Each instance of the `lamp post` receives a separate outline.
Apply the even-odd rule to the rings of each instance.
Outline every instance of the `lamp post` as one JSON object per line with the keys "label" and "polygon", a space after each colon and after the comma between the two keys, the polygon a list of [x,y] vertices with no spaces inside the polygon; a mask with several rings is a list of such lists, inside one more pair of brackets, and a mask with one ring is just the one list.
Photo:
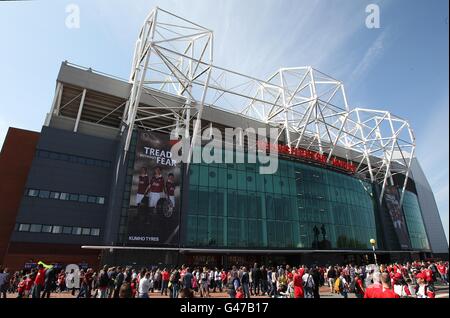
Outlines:
{"label": "lamp post", "polygon": [[374,255],[375,265],[377,265],[378,266],[376,253],[375,250],[376,240],[372,238],[371,240],[370,238],[370,244],[372,245],[373,255]]}

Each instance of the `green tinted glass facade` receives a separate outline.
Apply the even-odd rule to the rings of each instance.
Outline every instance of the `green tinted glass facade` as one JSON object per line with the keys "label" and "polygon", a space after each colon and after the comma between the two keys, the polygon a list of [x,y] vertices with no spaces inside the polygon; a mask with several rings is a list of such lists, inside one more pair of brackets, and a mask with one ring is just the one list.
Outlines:
{"label": "green tinted glass facade", "polygon": [[320,249],[365,249],[370,248],[369,240],[376,237],[373,194],[371,185],[349,176],[322,168],[280,159],[277,174],[265,175],[258,174],[258,164],[190,164],[189,201],[187,211],[187,224],[185,245],[195,247],[251,248]]}
{"label": "green tinted glass facade", "polygon": [[417,197],[413,192],[406,191],[404,197],[403,208],[410,238],[412,247],[413,249],[422,250],[429,250],[430,248],[425,229],[423,222],[421,210],[418,201]]}

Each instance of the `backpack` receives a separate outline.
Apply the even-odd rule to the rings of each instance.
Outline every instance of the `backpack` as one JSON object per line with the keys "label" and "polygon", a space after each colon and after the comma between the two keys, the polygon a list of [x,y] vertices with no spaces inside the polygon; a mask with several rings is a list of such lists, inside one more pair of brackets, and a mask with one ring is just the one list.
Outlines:
{"label": "backpack", "polygon": [[342,282],[340,278],[338,277],[335,282],[334,287],[334,292],[336,293],[340,293],[342,290]]}
{"label": "backpack", "polygon": [[303,283],[303,287],[310,289],[313,289],[314,285],[314,282],[311,276],[312,275],[308,275],[307,280]]}

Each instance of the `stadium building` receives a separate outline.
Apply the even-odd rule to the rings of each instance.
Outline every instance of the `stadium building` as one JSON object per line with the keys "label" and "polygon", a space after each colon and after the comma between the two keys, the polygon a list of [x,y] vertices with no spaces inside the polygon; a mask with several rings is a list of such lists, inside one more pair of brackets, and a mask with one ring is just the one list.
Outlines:
{"label": "stadium building", "polygon": [[[134,265],[181,264],[205,264],[226,266],[237,263],[303,263],[374,262],[374,257],[370,240],[375,239],[378,262],[433,258],[448,259],[448,246],[433,193],[414,153],[416,139],[408,122],[386,111],[350,107],[342,83],[310,67],[282,68],[265,81],[213,65],[213,32],[207,29],[156,7],[147,17],[136,43],[130,78],[123,79],[65,62],[61,65],[51,106],[40,133],[9,128],[0,156],[0,263],[16,269],[41,260],[48,263],[97,265],[101,263]],[[208,161],[203,157],[188,163],[176,160],[171,147],[180,139],[185,140],[193,155],[208,148],[210,143],[199,137],[213,135],[213,129],[222,133],[233,128],[232,151],[207,150],[221,160],[230,154],[234,162]],[[253,150],[247,128],[268,130],[276,128],[278,133],[270,141],[270,147],[257,149],[256,153],[269,157],[268,149],[275,146],[277,167],[275,173],[261,173],[262,162],[236,162],[238,157]]]}

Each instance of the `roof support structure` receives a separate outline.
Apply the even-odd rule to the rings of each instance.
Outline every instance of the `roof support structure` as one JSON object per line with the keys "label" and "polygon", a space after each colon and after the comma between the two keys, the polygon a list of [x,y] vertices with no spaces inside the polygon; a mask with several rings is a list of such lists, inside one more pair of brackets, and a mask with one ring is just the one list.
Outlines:
{"label": "roof support structure", "polygon": [[[326,155],[329,163],[338,148],[346,150],[345,159],[357,165],[356,176],[378,183],[384,188],[389,178],[400,173],[406,177],[402,190],[402,199],[406,186],[415,146],[414,134],[408,122],[385,111],[350,107],[343,83],[309,66],[281,68],[266,80],[259,79],[214,65],[213,60],[213,32],[207,28],[157,7],[145,19],[136,43],[129,81],[132,85],[130,96],[124,115],[123,122],[128,129],[124,149],[128,151],[132,133],[136,124],[145,129],[163,131],[175,128],[177,133],[189,137],[192,128],[191,149],[196,141],[195,137],[201,127],[192,124],[194,119],[201,120],[204,107],[213,106],[233,111],[242,115],[282,129],[278,137],[291,148],[300,147],[316,151]],[[158,99],[156,91],[179,97],[182,102],[177,105],[167,103]],[[145,127],[145,120],[156,120],[160,118],[171,121],[167,126],[156,128]],[[155,107],[140,104],[145,94],[158,101]]]}

